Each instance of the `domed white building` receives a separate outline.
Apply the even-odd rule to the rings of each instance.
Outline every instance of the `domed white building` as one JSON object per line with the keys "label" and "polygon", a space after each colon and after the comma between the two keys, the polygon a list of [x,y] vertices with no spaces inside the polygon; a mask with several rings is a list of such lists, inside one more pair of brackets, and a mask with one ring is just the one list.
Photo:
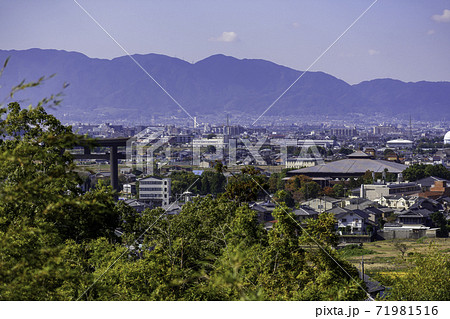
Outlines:
{"label": "domed white building", "polygon": [[387,147],[392,148],[412,148],[413,146],[413,142],[409,140],[399,139],[395,139],[397,140],[392,140],[387,142]]}
{"label": "domed white building", "polygon": [[450,144],[450,131],[446,133],[444,137],[444,144]]}

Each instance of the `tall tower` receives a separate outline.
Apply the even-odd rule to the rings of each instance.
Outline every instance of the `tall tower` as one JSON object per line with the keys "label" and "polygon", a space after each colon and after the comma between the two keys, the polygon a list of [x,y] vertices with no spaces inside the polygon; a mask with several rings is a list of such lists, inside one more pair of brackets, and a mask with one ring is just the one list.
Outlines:
{"label": "tall tower", "polygon": [[409,132],[410,130],[409,134],[410,132],[409,137],[412,142],[412,118],[410,113],[410,128]]}
{"label": "tall tower", "polygon": [[226,126],[225,126],[224,130],[224,134],[227,135],[231,135],[230,132],[231,131],[229,125],[229,114],[227,114]]}

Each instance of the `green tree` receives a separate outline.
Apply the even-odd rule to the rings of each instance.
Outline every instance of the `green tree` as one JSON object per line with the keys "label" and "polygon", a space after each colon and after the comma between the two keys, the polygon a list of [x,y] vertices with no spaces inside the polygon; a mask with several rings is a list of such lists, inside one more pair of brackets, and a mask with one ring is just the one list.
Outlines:
{"label": "green tree", "polygon": [[[286,205],[278,207],[273,214],[276,219],[273,229],[267,233],[257,221],[257,214],[244,202],[256,199],[267,179],[252,167],[245,168],[227,186],[225,196],[198,198],[184,205],[179,215],[169,215],[160,208],[138,213],[122,202],[114,203],[112,189],[101,183],[84,195],[78,186],[81,182],[70,154],[66,150],[78,143],[78,137],[40,106],[23,111],[17,103],[11,103],[7,109],[1,109],[5,119],[0,124],[1,141],[0,146],[0,266],[0,300],[342,300],[361,300],[365,295],[348,276],[357,277],[356,269],[343,261],[328,247],[332,242],[326,221],[306,229],[325,247],[319,250],[313,244],[303,241],[304,232]],[[171,175],[182,193],[199,178],[194,175],[185,172]],[[217,179],[222,172],[217,171],[206,175]],[[124,233],[119,239],[113,234],[118,228]],[[201,188],[201,183],[195,185],[197,193]],[[337,260],[346,271],[336,265]]]}
{"label": "green tree", "polygon": [[7,227],[17,219],[27,218],[31,224],[36,220],[43,220],[53,225],[63,239],[73,239],[78,241],[103,235],[110,236],[112,232],[118,223],[118,219],[113,210],[112,189],[103,187],[96,189],[92,192],[82,195],[79,187],[81,180],[75,170],[71,155],[64,149],[73,147],[78,141],[78,137],[72,133],[70,127],[64,127],[56,118],[46,113],[43,107],[20,109],[19,103],[10,103],[7,110],[2,111],[6,114],[6,119],[0,123],[0,129],[4,138],[0,146],[0,159],[2,163],[0,167],[0,177],[3,181],[0,191],[1,200],[0,207],[6,219],[3,225]]}
{"label": "green tree", "polygon": [[224,196],[231,200],[236,200],[239,202],[248,202],[257,200],[258,196],[260,195],[264,196],[265,192],[264,192],[268,187],[265,177],[256,169],[252,166],[248,166],[241,169],[241,174],[234,175],[229,179]]}
{"label": "green tree", "polygon": [[409,247],[403,242],[396,240],[394,243],[394,247],[399,251],[403,260],[405,260],[405,254]]}
{"label": "green tree", "polygon": [[112,189],[104,186],[82,195],[79,186],[81,180],[75,170],[71,155],[64,149],[71,149],[80,139],[72,133],[71,128],[61,125],[59,121],[51,115],[47,114],[42,106],[22,110],[18,103],[13,102],[1,110],[5,118],[0,124],[0,131],[2,135],[0,146],[0,177],[2,181],[0,185],[0,235],[2,242],[0,253],[0,276],[2,283],[0,290],[0,298],[6,300],[59,300],[69,298],[62,287],[78,281],[79,277],[73,269],[65,266],[64,255],[66,241],[82,243],[104,235],[111,241],[116,240],[113,232],[119,222],[114,206]]}
{"label": "green tree", "polygon": [[295,202],[290,192],[288,192],[284,190],[280,190],[276,192],[274,196],[274,200],[278,203],[283,203],[287,206],[291,208],[294,207],[295,203]]}
{"label": "green tree", "polygon": [[304,175],[298,175],[291,177],[285,184],[285,189],[286,191],[295,192],[295,191],[300,189],[304,183],[311,180],[310,178]]}
{"label": "green tree", "polygon": [[308,219],[307,222],[306,232],[303,233],[301,240],[306,243],[319,243],[326,246],[333,247],[337,246],[339,237],[336,233],[336,229],[337,221],[332,213],[323,213],[319,215],[318,219]]}
{"label": "green tree", "polygon": [[437,165],[427,165],[425,169],[425,175],[428,176],[433,176],[442,178],[446,179],[450,179],[450,172],[446,167],[441,164]]}
{"label": "green tree", "polygon": [[202,173],[201,178],[201,184],[202,194],[206,195],[207,194],[212,194],[216,195],[224,192],[226,184],[226,179],[222,172],[220,173],[216,171],[206,171]]}
{"label": "green tree", "polygon": [[439,227],[437,234],[438,237],[448,237],[449,233],[448,225],[447,220],[442,212],[433,212],[435,213],[431,214],[431,218],[436,227]]}
{"label": "green tree", "polygon": [[319,185],[315,182],[311,182],[313,181],[305,183],[304,183],[300,190],[304,195],[304,197],[306,200],[316,198],[318,197],[321,191],[321,189]]}
{"label": "green tree", "polygon": [[272,173],[269,178],[268,181],[268,191],[271,193],[275,193],[278,189],[279,191],[278,184],[279,186],[279,181],[280,173]]}
{"label": "green tree", "polygon": [[[223,197],[218,199],[207,196],[186,204],[179,215],[158,218],[164,213],[161,209],[146,210],[135,224],[148,230],[143,238],[141,252],[133,258],[132,249],[126,255],[122,246],[109,244],[105,239],[92,240],[88,245],[72,244],[72,250],[78,253],[71,257],[73,268],[84,274],[83,282],[78,285],[84,287],[90,276],[104,276],[80,299],[87,300],[361,300],[365,294],[336,263],[337,261],[352,277],[357,278],[357,271],[328,248],[332,241],[327,238],[331,222],[325,217],[316,225],[310,224],[307,229],[325,249],[326,253],[318,249],[316,243],[302,240],[303,232],[286,205],[276,208],[273,214],[277,221],[270,232],[265,231],[257,220],[257,214],[246,205],[240,205]],[[74,285],[64,285],[68,295],[75,295]],[[120,255],[124,255],[106,273],[104,272]],[[90,271],[86,272],[86,265],[90,265]]]}
{"label": "green tree", "polygon": [[387,300],[410,301],[430,301],[449,300],[450,296],[450,283],[448,279],[450,275],[450,260],[449,255],[441,252],[434,246],[430,246],[427,254],[416,254],[411,265],[404,275],[395,277],[390,293]]}
{"label": "green tree", "polygon": [[170,174],[171,182],[171,191],[173,195],[180,195],[189,188],[190,192],[196,194],[200,194],[202,187],[201,182],[201,178],[192,172],[181,171],[177,171]]}
{"label": "green tree", "polygon": [[211,189],[208,175],[207,175],[205,171],[202,175],[201,180],[201,193],[204,194],[209,194],[211,191]]}
{"label": "green tree", "polygon": [[450,171],[444,166],[440,164],[438,165],[413,164],[415,165],[410,166],[403,171],[403,176],[406,180],[411,181],[415,181],[429,176],[433,176],[442,178],[446,179],[450,179]]}
{"label": "green tree", "polygon": [[344,187],[340,184],[335,184],[333,187],[334,198],[335,197],[343,197],[345,196],[345,192]]}
{"label": "green tree", "polygon": [[362,182],[365,184],[373,184],[374,182],[373,174],[372,174],[373,172],[369,170],[368,169],[362,177]]}

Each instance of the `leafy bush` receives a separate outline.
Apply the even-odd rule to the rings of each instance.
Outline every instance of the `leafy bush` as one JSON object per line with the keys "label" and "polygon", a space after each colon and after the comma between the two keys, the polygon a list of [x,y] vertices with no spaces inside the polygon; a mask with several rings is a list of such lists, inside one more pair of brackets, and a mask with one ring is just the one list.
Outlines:
{"label": "leafy bush", "polygon": [[347,258],[357,256],[367,255],[376,254],[376,252],[372,250],[368,249],[366,249],[358,245],[354,244],[355,245],[350,245],[343,248],[339,250],[340,255],[344,258]]}

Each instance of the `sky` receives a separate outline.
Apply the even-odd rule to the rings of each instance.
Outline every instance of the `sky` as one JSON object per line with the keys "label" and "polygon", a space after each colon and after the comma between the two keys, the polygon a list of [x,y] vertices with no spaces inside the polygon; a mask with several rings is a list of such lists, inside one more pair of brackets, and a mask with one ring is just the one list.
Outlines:
{"label": "sky", "polygon": [[[376,0],[147,0],[0,0],[0,50],[39,48],[77,51],[96,58],[112,58],[125,55],[124,49],[131,54],[159,53],[179,58],[192,63],[218,53],[242,59],[264,59],[299,70],[305,70],[318,60],[309,70],[326,72],[351,84],[378,78],[392,78],[404,81],[450,81],[450,0],[379,0],[341,37],[339,36]],[[80,4],[123,48],[116,43],[81,9]],[[336,41],[327,52],[328,47]]]}

